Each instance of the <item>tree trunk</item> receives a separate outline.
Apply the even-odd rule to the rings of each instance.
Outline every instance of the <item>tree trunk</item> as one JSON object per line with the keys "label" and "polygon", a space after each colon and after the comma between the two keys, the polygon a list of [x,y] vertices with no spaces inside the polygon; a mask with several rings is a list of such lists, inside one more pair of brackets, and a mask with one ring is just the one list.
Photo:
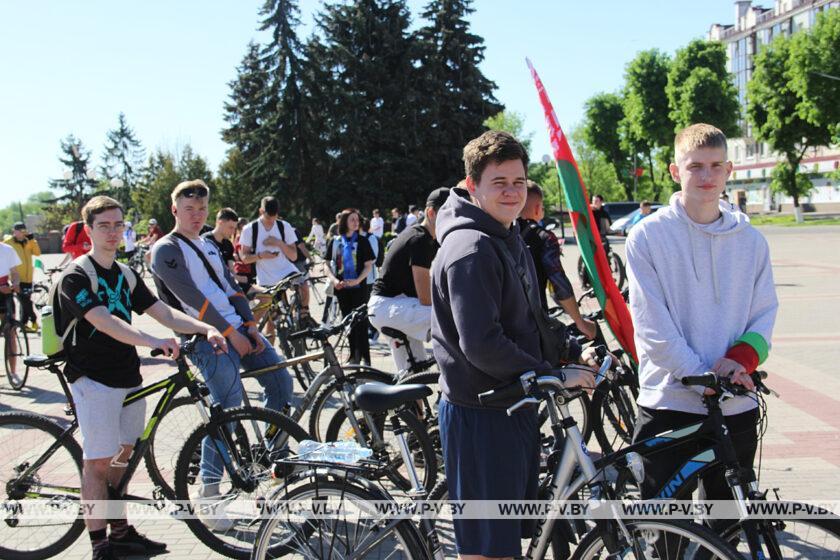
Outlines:
{"label": "tree trunk", "polygon": [[796,223],[803,223],[804,219],[802,209],[799,203],[799,197],[798,193],[794,193],[793,198],[794,211],[794,215]]}

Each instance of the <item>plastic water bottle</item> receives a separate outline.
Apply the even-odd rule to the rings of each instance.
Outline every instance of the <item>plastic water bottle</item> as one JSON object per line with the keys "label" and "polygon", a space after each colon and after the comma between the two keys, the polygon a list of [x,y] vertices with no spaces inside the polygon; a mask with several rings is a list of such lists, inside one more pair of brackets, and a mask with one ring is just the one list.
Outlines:
{"label": "plastic water bottle", "polygon": [[51,306],[45,306],[41,309],[42,341],[42,350],[45,355],[50,356],[60,351],[61,349],[60,341],[55,328],[53,310]]}
{"label": "plastic water bottle", "polygon": [[326,443],[309,440],[304,440],[299,443],[298,451],[298,455],[301,460],[335,463],[354,464],[363,459],[369,458],[372,454],[372,450],[368,448],[360,446],[357,442],[353,441],[325,442]]}

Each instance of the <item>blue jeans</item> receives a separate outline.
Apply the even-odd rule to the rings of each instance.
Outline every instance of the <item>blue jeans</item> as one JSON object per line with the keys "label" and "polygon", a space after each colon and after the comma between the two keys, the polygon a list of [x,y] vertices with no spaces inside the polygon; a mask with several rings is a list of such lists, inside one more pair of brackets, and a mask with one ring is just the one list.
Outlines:
{"label": "blue jeans", "polygon": [[[226,409],[241,405],[243,398],[243,386],[239,373],[241,364],[247,369],[258,369],[268,367],[281,361],[276,351],[261,334],[265,350],[258,354],[249,354],[242,358],[229,343],[227,354],[218,354],[206,340],[200,341],[190,359],[201,373],[210,392],[212,402],[219,403]],[[287,370],[284,368],[255,377],[264,390],[264,407],[281,411],[291,402],[293,392],[292,379]],[[209,437],[203,440],[200,467],[202,479],[205,483],[219,482],[223,471],[223,463]],[[243,326],[238,331],[243,334],[247,334],[247,328]]]}

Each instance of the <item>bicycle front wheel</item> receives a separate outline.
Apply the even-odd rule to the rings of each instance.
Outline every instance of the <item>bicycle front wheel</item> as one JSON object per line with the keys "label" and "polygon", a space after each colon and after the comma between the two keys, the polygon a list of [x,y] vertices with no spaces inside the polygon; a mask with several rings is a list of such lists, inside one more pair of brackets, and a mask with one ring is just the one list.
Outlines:
{"label": "bicycle front wheel", "polygon": [[572,557],[573,560],[587,560],[611,558],[640,558],[726,560],[740,560],[744,559],[725,541],[712,531],[701,525],[672,521],[652,521],[626,521],[626,527],[630,535],[630,542],[619,542],[622,549],[611,555],[607,550],[603,532],[597,528],[588,533],[577,546]]}
{"label": "bicycle front wheel", "polygon": [[[375,503],[388,499],[387,494],[376,495],[346,480],[336,482],[319,476],[315,481],[290,489],[284,488],[267,503],[273,511],[272,515],[263,521],[258,531],[252,559],[259,560],[278,558],[289,555],[295,558],[318,559],[350,558],[420,560],[427,556],[415,529],[408,520],[394,522],[378,513]],[[333,515],[315,514],[323,511],[328,503]]]}
{"label": "bicycle front wheel", "polygon": [[249,557],[260,521],[261,511],[259,506],[273,487],[284,480],[283,472],[274,472],[275,461],[297,454],[299,442],[310,438],[308,434],[288,417],[278,412],[262,408],[243,407],[224,410],[214,422],[223,434],[220,441],[209,437],[210,425],[202,425],[189,436],[178,458],[175,471],[175,494],[180,503],[189,505],[185,522],[198,539],[218,553],[231,558],[245,559]]}
{"label": "bicycle front wheel", "polygon": [[609,255],[609,262],[613,278],[619,290],[622,290],[626,279],[626,273],[624,264],[620,256],[612,252]]}
{"label": "bicycle front wheel", "polygon": [[5,341],[4,348],[4,361],[7,378],[11,387],[16,390],[21,390],[24,386],[27,380],[29,371],[29,367],[24,364],[24,359],[29,353],[29,345],[27,335],[22,325],[14,323],[8,326],[4,337]]}
{"label": "bicycle front wheel", "polygon": [[[38,560],[56,556],[71,545],[85,531],[79,505],[82,471],[82,450],[69,433],[62,437],[65,430],[62,426],[42,416],[29,413],[0,413],[0,442],[2,449],[0,456],[0,487],[4,504],[3,518],[0,522],[0,558],[8,560]],[[28,473],[33,464],[38,466]]]}
{"label": "bicycle front wheel", "polygon": [[594,420],[593,430],[601,450],[604,455],[608,454],[621,447],[630,444],[633,436],[637,412],[635,403],[638,392],[636,386],[625,383],[620,382],[605,382],[602,386],[595,390],[591,404],[592,411],[591,416]]}
{"label": "bicycle front wheel", "polygon": [[[830,518],[762,520],[756,522],[760,539],[763,544],[768,558],[788,560],[794,559],[809,560],[823,560],[840,558],[840,518],[835,517]],[[734,546],[745,557],[750,557],[750,552],[746,537],[740,525],[734,525],[723,533],[724,539]],[[805,505],[787,503],[787,507],[791,510],[798,505],[800,511],[807,511]]]}
{"label": "bicycle front wheel", "polygon": [[144,458],[147,470],[151,479],[161,491],[164,497],[171,500],[175,498],[174,482],[176,465],[179,454],[190,434],[201,424],[202,418],[197,407],[196,401],[191,397],[185,396],[175,398],[164,415],[159,418]]}

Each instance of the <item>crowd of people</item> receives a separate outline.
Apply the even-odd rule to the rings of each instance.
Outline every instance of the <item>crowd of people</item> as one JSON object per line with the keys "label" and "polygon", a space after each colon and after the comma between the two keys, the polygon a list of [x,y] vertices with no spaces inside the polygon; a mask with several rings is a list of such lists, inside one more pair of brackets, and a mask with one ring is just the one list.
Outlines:
{"label": "crowd of people", "polygon": [[[344,315],[366,303],[371,326],[381,330],[387,327],[406,333],[409,348],[389,340],[396,371],[408,369],[408,351],[425,358],[428,341],[440,371],[439,427],[449,496],[452,500],[536,499],[540,452],[537,410],[531,406],[507,415],[508,401],[482,407],[477,394],[509,384],[526,371],[545,371],[562,364],[596,365],[595,352],[561,329],[545,331],[548,308],[559,305],[582,334],[593,338],[597,326],[579,313],[572,284],[562,267],[559,239],[544,224],[543,191],[527,178],[528,154],[511,134],[489,130],[464,147],[465,179],[455,186],[430,190],[423,208],[392,209],[390,230],[395,236],[387,250],[383,238],[387,225],[377,208],[368,220],[355,208],[343,209],[327,229],[315,218],[306,239],[284,218],[279,200],[268,196],[259,201],[259,217],[250,223],[229,207],[217,211],[214,227],[206,226],[211,190],[200,180],[182,182],[170,193],[175,229],[166,234],[151,220],[149,233],[139,242],[118,201],[96,195],[82,209],[82,220],[67,227],[63,248],[74,259],[60,279],[61,325],[76,319],[76,344],[65,343],[67,375],[75,402],[84,451],[83,500],[102,499],[143,428],[144,401],[123,408],[124,395],[141,384],[137,347],[159,348],[172,357],[179,353],[176,339],[156,337],[132,325],[132,313],[145,313],[177,333],[206,335],[190,359],[203,376],[213,399],[228,408],[242,403],[239,366],[264,367],[281,362],[268,333],[259,331],[247,297],[307,269],[308,242],[323,258],[332,293]],[[683,387],[680,378],[710,371],[753,389],[749,375],[767,356],[777,306],[766,242],[742,214],[719,200],[732,169],[722,131],[700,123],[678,132],[670,174],[681,189],[654,215],[646,202],[626,245],[641,390],[635,440],[703,418],[703,389]],[[520,555],[520,520],[455,519],[456,548],[463,557],[510,558]],[[107,559],[127,551],[158,552],[166,547],[141,535],[121,515],[111,520],[87,520],[94,558]],[[0,280],[4,294],[32,283],[31,257],[41,251],[20,223],[0,256],[1,271],[11,270],[11,281]],[[742,465],[752,465],[757,443],[755,403],[747,397],[735,397],[722,404]],[[284,368],[258,378],[264,389],[266,407],[283,411],[292,399],[292,379]],[[128,255],[140,244],[148,244],[157,295],[134,272],[115,260],[122,244]],[[220,459],[211,445],[203,446],[200,466],[201,498],[219,497]],[[642,496],[651,497],[659,481],[686,457],[675,456],[646,465]],[[349,335],[351,362],[370,364],[369,325],[362,321]],[[701,478],[706,497],[724,500],[729,492],[722,473],[714,469]],[[567,386],[594,387],[593,368],[568,368],[563,381]],[[596,225],[606,240],[610,220],[599,195],[591,201]],[[310,321],[308,291],[302,290],[304,316]],[[23,313],[31,326],[37,320],[30,306]],[[231,521],[213,518],[219,530]],[[91,273],[99,280],[92,291]]]}

